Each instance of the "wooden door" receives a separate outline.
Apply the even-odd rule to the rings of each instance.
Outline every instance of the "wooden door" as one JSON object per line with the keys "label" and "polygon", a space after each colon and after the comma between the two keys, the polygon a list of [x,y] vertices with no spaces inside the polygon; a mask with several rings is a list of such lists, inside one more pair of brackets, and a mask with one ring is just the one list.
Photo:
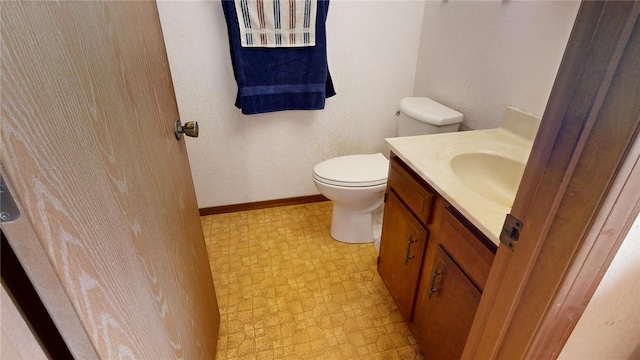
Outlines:
{"label": "wooden door", "polygon": [[406,321],[411,321],[413,306],[417,290],[419,276],[428,235],[426,231],[403,205],[392,191],[387,191],[388,197],[386,202],[383,222],[385,225],[383,230],[378,261],[378,271],[395,302],[401,314]]}
{"label": "wooden door", "polygon": [[3,175],[22,212],[18,221],[1,225],[57,326],[76,358],[214,359],[219,322],[219,313],[200,222],[184,141],[177,141],[173,133],[173,122],[178,113],[156,6],[153,2],[105,2],[4,2],[1,15],[2,47],[1,79],[2,93],[2,159]]}
{"label": "wooden door", "polygon": [[435,360],[460,359],[482,294],[465,275],[440,246],[438,246],[433,268],[429,277],[422,277],[423,288],[417,302],[414,317],[414,322],[417,326],[416,337],[427,359]]}

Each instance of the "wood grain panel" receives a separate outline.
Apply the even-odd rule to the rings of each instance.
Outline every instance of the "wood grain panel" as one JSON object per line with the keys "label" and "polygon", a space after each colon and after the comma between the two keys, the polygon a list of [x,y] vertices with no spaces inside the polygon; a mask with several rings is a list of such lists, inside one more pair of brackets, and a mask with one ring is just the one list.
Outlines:
{"label": "wood grain panel", "polygon": [[7,292],[3,281],[0,293],[0,302],[1,332],[0,337],[1,341],[0,346],[0,358],[15,360],[47,360],[47,356],[18,309]]}
{"label": "wood grain panel", "polygon": [[[34,334],[51,359],[69,359],[74,358],[53,320],[46,308],[32,282],[7,240],[3,231],[0,231],[1,239],[0,258],[2,281],[8,293],[10,293],[14,303],[18,305],[25,320],[30,326]],[[95,355],[82,354],[87,359],[95,358]],[[78,334],[76,341],[83,338],[83,334]],[[67,314],[69,318],[73,319],[73,314]],[[27,240],[21,237],[21,243]],[[50,294],[43,292],[44,297]],[[74,357],[78,358],[82,355],[78,354]],[[38,242],[36,248],[40,247]],[[86,342],[86,333],[84,337]]]}
{"label": "wood grain panel", "polygon": [[156,7],[154,2],[12,2],[3,4],[2,15],[3,50],[2,55],[2,162],[7,176],[13,185],[12,191],[25,208],[22,220],[30,222],[99,356],[103,358],[129,357],[138,358],[214,358],[219,316],[184,143],[175,141],[172,122],[178,114]]}
{"label": "wood grain panel", "polygon": [[[72,355],[75,359],[97,360],[99,357],[90,340],[71,301],[67,295],[65,289],[37,235],[34,228],[28,219],[21,217],[16,221],[9,223],[2,223],[2,231],[20,263],[61,336]],[[11,189],[17,188],[8,179],[4,178],[7,186]],[[17,205],[21,214],[25,214],[25,209],[18,200]],[[56,353],[47,347],[53,357]],[[6,170],[2,167],[2,173],[7,174]],[[8,255],[3,252],[3,257]]]}

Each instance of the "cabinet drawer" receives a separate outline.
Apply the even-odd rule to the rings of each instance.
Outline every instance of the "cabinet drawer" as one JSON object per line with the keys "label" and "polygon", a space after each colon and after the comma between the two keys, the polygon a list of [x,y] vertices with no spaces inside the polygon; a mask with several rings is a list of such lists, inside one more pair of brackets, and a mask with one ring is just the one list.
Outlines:
{"label": "cabinet drawer", "polygon": [[401,200],[423,225],[428,224],[434,199],[434,195],[430,192],[418,182],[400,162],[396,157],[391,157],[388,181],[388,188],[392,189],[398,196]]}
{"label": "cabinet drawer", "polygon": [[[495,245],[471,225],[466,225],[459,219],[460,215],[452,208],[448,207],[443,215],[438,241],[445,251],[450,255],[452,259],[481,292],[483,291],[494,257],[496,249]],[[492,247],[487,247],[491,243]]]}

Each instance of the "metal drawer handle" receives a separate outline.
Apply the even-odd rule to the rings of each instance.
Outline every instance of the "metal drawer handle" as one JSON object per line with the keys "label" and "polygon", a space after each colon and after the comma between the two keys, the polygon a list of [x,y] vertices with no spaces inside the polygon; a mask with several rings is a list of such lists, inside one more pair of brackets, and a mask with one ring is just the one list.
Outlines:
{"label": "metal drawer handle", "polygon": [[443,274],[438,269],[437,265],[436,268],[434,270],[432,275],[433,275],[431,284],[428,297],[430,300],[434,293],[438,292],[438,289],[435,289],[436,277]]}
{"label": "metal drawer handle", "polygon": [[407,251],[405,259],[405,265],[407,265],[409,261],[410,260],[415,258],[415,256],[411,255],[410,254],[411,249],[411,245],[417,241],[412,238],[412,235],[410,235],[408,240]]}

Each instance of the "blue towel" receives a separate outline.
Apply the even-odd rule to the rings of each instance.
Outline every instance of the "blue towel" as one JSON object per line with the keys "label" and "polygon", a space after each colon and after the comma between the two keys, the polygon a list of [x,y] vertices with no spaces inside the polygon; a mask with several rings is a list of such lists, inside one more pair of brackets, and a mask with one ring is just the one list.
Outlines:
{"label": "blue towel", "polygon": [[316,37],[316,45],[311,47],[286,47],[276,48],[242,47],[239,26],[235,6],[232,0],[223,0],[222,5],[227,24],[233,69],[238,88],[235,106],[241,109],[243,114],[255,114],[286,110],[318,110],[324,108],[326,98],[336,95],[329,72],[327,60],[325,23],[330,0],[317,0]]}

